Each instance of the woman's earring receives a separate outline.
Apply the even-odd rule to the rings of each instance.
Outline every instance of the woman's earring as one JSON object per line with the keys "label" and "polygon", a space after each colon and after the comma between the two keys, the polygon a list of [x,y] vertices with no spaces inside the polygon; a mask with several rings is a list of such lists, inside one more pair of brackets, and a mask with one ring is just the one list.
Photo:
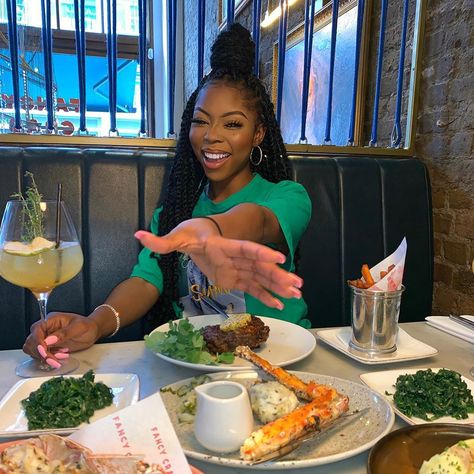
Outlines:
{"label": "woman's earring", "polygon": [[[263,159],[263,153],[262,148],[258,145],[255,147],[253,147],[249,158],[250,163],[255,166],[259,166],[261,163]],[[256,147],[259,151],[259,158],[256,160],[254,160],[253,155],[254,150]]]}

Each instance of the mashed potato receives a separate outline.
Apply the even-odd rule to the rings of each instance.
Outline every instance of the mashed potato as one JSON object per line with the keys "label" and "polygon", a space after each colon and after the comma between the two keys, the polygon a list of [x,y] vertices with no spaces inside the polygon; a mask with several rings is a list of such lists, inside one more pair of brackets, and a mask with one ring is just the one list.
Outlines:
{"label": "mashed potato", "polygon": [[297,397],[292,391],[275,381],[259,383],[252,386],[249,391],[252,409],[256,417],[263,423],[267,423],[287,414],[294,410],[299,404]]}
{"label": "mashed potato", "polygon": [[424,461],[418,474],[474,474],[474,439],[469,439],[467,440],[461,441],[452,446],[442,453],[435,455],[427,461]]}

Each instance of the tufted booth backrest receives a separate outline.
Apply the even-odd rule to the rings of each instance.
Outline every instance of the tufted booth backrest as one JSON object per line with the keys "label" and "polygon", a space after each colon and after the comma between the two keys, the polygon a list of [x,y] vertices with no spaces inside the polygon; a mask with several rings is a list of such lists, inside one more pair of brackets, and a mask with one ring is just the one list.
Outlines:
{"label": "tufted booth backrest", "polygon": [[[393,251],[403,237],[407,236],[408,246],[404,283],[407,289],[403,296],[400,319],[404,321],[422,320],[431,311],[433,261],[430,186],[426,169],[420,161],[411,158],[327,157],[294,157],[292,161],[295,179],[306,187],[313,203],[313,218],[300,246],[300,273],[305,281],[304,294],[309,306],[309,317],[316,328],[349,324],[349,295],[345,280],[359,276],[362,263],[374,264]],[[29,169],[33,174],[44,197],[54,198],[58,181],[63,184],[63,197],[71,212],[82,243],[85,259],[83,270],[76,278],[56,289],[50,298],[49,310],[71,311],[86,314],[103,301],[116,284],[128,277],[140,248],[133,236],[135,229],[146,228],[157,202],[161,199],[172,160],[172,151],[160,150],[54,148],[27,147],[0,147],[0,212],[11,194],[24,186],[24,172]],[[4,329],[0,334],[0,349],[21,347],[31,325],[38,317],[37,305],[29,292],[0,279],[0,321]],[[118,333],[114,340],[141,339],[145,330],[142,320]]]}

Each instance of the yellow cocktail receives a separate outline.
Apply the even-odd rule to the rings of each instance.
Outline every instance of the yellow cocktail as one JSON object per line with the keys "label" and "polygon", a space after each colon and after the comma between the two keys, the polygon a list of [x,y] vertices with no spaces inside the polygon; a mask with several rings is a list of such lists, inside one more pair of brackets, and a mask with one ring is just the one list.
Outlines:
{"label": "yellow cocktail", "polygon": [[11,283],[29,289],[35,294],[49,292],[57,286],[62,284],[73,278],[81,270],[83,263],[83,255],[79,243],[75,242],[61,242],[58,248],[53,244],[53,246],[31,254],[15,252],[10,250],[13,246],[13,242],[7,242],[0,250],[0,276]]}

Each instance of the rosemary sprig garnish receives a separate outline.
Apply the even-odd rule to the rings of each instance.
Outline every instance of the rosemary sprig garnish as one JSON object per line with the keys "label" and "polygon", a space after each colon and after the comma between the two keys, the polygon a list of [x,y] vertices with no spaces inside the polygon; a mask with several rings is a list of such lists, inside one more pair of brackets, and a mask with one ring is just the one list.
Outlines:
{"label": "rosemary sprig garnish", "polygon": [[34,238],[43,236],[43,228],[42,213],[40,205],[42,200],[42,196],[39,192],[33,175],[30,171],[25,172],[25,176],[31,179],[31,186],[27,187],[25,192],[26,198],[21,191],[11,195],[12,198],[18,198],[23,204],[23,215],[25,219],[24,233],[23,238],[26,242],[31,242]]}

